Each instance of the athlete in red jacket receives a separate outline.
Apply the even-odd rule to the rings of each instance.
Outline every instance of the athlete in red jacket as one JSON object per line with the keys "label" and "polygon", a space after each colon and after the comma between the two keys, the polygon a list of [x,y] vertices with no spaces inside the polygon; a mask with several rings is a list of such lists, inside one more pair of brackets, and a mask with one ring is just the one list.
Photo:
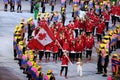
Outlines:
{"label": "athlete in red jacket", "polygon": [[86,37],[86,33],[83,31],[81,34],[81,38],[84,42],[84,46],[85,45]]}
{"label": "athlete in red jacket", "polygon": [[62,61],[60,73],[60,76],[62,76],[62,73],[65,67],[65,78],[67,79],[68,66],[68,63],[70,59],[69,58],[67,52],[64,52],[63,56],[62,57]]}
{"label": "athlete in red jacket", "polygon": [[120,22],[120,16],[119,18],[120,14],[120,5],[118,5],[116,11],[117,9],[116,16],[116,21]]}
{"label": "athlete in red jacket", "polygon": [[82,18],[79,22],[79,26],[78,26],[80,34],[79,32],[80,35],[81,33],[85,28],[85,22]]}
{"label": "athlete in red jacket", "polygon": [[65,37],[65,39],[62,46],[63,50],[63,52],[66,51],[68,52],[69,50],[69,44],[67,39]]}
{"label": "athlete in red jacket", "polygon": [[75,39],[71,40],[70,47],[70,51],[69,55],[73,63],[74,63],[75,59],[76,52],[75,51],[76,46],[75,45],[75,40],[73,40]]}
{"label": "athlete in red jacket", "polygon": [[105,23],[101,21],[97,27],[96,31],[97,37],[97,41],[99,41],[97,42],[102,41],[102,35],[104,32],[105,27]]}
{"label": "athlete in red jacket", "polygon": [[53,61],[55,61],[56,62],[58,57],[59,45],[57,40],[55,40],[53,44],[53,48],[52,46],[53,50]]}
{"label": "athlete in red jacket", "polygon": [[86,34],[88,35],[93,32],[94,27],[94,23],[92,22],[93,21],[89,19],[86,23]]}
{"label": "athlete in red jacket", "polygon": [[110,18],[110,14],[106,9],[103,13],[104,18],[106,27],[106,31],[110,30],[109,29],[109,24]]}
{"label": "athlete in red jacket", "polygon": [[74,25],[75,37],[78,37],[78,30],[80,19],[81,18],[77,17],[74,19]]}
{"label": "athlete in red jacket", "polygon": [[76,43],[76,57],[77,59],[80,58],[82,59],[82,54],[84,50],[85,46],[83,45],[85,44],[83,40],[79,39],[81,40],[77,40]]}
{"label": "athlete in red jacket", "polygon": [[111,9],[112,17],[111,16],[113,27],[116,23],[116,16],[115,16],[117,12],[117,6],[116,5],[112,5]]}
{"label": "athlete in red jacket", "polygon": [[65,31],[65,27],[62,22],[61,24],[60,22],[60,26],[58,28],[58,32],[63,31]]}
{"label": "athlete in red jacket", "polygon": [[74,26],[73,21],[69,21],[68,27],[73,30],[74,30]]}
{"label": "athlete in red jacket", "polygon": [[47,63],[50,59],[51,48],[51,44],[49,44],[45,46],[45,55],[46,61]]}
{"label": "athlete in red jacket", "polygon": [[91,60],[92,50],[94,43],[94,39],[91,33],[88,37],[87,35],[86,42],[86,62],[88,62],[88,56],[90,61]]}

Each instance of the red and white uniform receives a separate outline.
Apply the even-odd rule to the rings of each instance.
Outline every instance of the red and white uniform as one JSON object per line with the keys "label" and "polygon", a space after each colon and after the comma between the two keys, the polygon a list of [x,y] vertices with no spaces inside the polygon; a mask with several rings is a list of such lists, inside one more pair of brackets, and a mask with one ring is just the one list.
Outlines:
{"label": "red and white uniform", "polygon": [[59,32],[54,31],[54,35],[55,39],[58,39],[59,37]]}
{"label": "red and white uniform", "polygon": [[79,26],[77,27],[81,30],[84,30],[85,26],[84,21],[80,20],[79,22]]}
{"label": "red and white uniform", "polygon": [[68,41],[64,41],[63,43],[63,47],[62,45],[63,48],[63,51],[69,51],[69,45]]}
{"label": "red and white uniform", "polygon": [[87,23],[86,21],[86,32],[93,32],[94,24],[92,21],[88,21]]}
{"label": "red and white uniform", "polygon": [[61,46],[63,45],[64,39],[62,35],[60,33],[59,36],[58,40]]}
{"label": "red and white uniform", "polygon": [[[70,61],[68,60],[69,57],[67,55],[65,56],[65,55],[62,56],[62,66],[68,66],[68,62]],[[67,57],[66,56],[67,56]],[[68,58],[67,58],[68,57]]]}
{"label": "red and white uniform", "polygon": [[72,30],[73,29],[69,29],[66,33],[66,37],[68,41],[74,38],[74,34]]}
{"label": "red and white uniform", "polygon": [[70,45],[70,53],[75,53],[75,48],[76,50],[75,42],[73,45],[73,41]]}
{"label": "red and white uniform", "polygon": [[84,43],[85,45],[86,38],[86,34],[84,33],[82,34],[81,35],[81,39]]}
{"label": "red and white uniform", "polygon": [[69,22],[68,27],[73,30],[74,30],[74,24],[70,23]]}
{"label": "red and white uniform", "polygon": [[101,22],[98,26],[96,30],[97,32],[97,34],[103,34],[105,27],[105,23],[103,22]]}
{"label": "red and white uniform", "polygon": [[69,38],[67,38],[69,45],[73,42],[71,41],[74,40],[74,36],[72,35],[71,34]]}
{"label": "red and white uniform", "polygon": [[86,40],[86,50],[91,50],[93,48],[94,42],[94,38],[93,37],[89,38],[91,37],[87,37]]}
{"label": "red and white uniform", "polygon": [[59,27],[58,28],[58,32],[63,31],[65,31],[65,28],[63,24],[61,23]]}
{"label": "red and white uniform", "polygon": [[117,6],[112,6],[111,11],[112,15],[116,15],[117,11]]}
{"label": "red and white uniform", "polygon": [[94,16],[92,20],[93,20],[94,26],[94,27],[98,25],[100,21],[100,17],[96,16]]}
{"label": "red and white uniform", "polygon": [[82,41],[77,41],[76,44],[76,52],[81,53],[84,51],[85,46],[84,43],[85,45],[84,41],[80,40]]}
{"label": "red and white uniform", "polygon": [[117,16],[120,16],[120,6],[118,6],[117,9],[117,14],[116,12]]}
{"label": "red and white uniform", "polygon": [[109,22],[110,20],[110,14],[109,13],[105,11],[104,13],[103,11],[103,15],[106,22]]}
{"label": "red and white uniform", "polygon": [[78,29],[79,25],[79,19],[75,19],[74,22],[74,29]]}
{"label": "red and white uniform", "polygon": [[45,51],[47,52],[51,52],[51,44],[49,44],[45,46]]}
{"label": "red and white uniform", "polygon": [[52,48],[53,53],[57,53],[59,50],[59,46],[58,42],[54,42]]}
{"label": "red and white uniform", "polygon": [[87,12],[87,16],[92,19],[93,19],[94,15],[95,17],[94,11],[92,11],[88,13]]}

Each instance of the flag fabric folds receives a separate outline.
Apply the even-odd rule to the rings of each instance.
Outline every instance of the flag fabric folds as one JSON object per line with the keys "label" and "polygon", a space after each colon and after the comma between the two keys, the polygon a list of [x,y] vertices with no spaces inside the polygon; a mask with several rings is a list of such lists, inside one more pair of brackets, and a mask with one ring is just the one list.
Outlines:
{"label": "flag fabric folds", "polygon": [[40,50],[44,48],[43,47],[51,43],[55,40],[55,38],[53,34],[49,28],[47,24],[48,23],[43,22],[41,24],[40,22],[40,27],[38,32],[28,43],[28,47],[31,49],[35,49],[33,50],[38,49]]}

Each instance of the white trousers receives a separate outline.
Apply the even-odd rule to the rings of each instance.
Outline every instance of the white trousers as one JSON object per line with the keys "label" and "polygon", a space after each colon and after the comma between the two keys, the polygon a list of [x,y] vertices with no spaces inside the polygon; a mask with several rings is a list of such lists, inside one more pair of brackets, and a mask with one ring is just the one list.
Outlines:
{"label": "white trousers", "polygon": [[82,75],[82,66],[78,65],[77,66],[77,72],[81,77]]}

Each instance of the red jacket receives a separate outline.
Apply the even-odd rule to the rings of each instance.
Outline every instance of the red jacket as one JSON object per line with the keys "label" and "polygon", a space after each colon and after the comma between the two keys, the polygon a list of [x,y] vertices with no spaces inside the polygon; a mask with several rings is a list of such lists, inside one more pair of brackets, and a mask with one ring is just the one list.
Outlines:
{"label": "red jacket", "polygon": [[65,31],[65,27],[64,26],[60,26],[59,28],[58,26],[58,32],[63,31]]}
{"label": "red jacket", "polygon": [[94,39],[92,38],[88,38],[87,36],[86,43],[86,49],[92,49],[94,44]]}
{"label": "red jacket", "polygon": [[54,32],[54,36],[56,40],[57,39],[59,38],[59,32]]}
{"label": "red jacket", "polygon": [[64,39],[63,38],[59,38],[58,40],[61,46],[63,45]]}
{"label": "red jacket", "polygon": [[63,44],[62,48],[63,46],[63,50],[65,50],[69,51],[69,45],[68,40],[66,43],[64,40]]}
{"label": "red jacket", "polygon": [[87,13],[88,17],[92,19],[95,15],[94,12],[91,12]]}
{"label": "red jacket", "polygon": [[86,38],[86,34],[81,34],[81,38],[85,43]]}
{"label": "red jacket", "polygon": [[84,50],[84,46],[85,48],[84,43],[82,40],[79,42],[77,40],[76,45],[76,52],[83,52]]}
{"label": "red jacket", "polygon": [[69,23],[68,26],[70,29],[74,30],[74,24]]}
{"label": "red jacket", "polygon": [[52,49],[53,53],[57,53],[59,51],[59,47],[58,43],[54,42],[53,45]]}
{"label": "red jacket", "polygon": [[117,9],[117,15],[120,16],[120,6],[118,6]]}
{"label": "red jacket", "polygon": [[49,44],[45,46],[45,50],[47,51],[51,51],[51,44]]}
{"label": "red jacket", "polygon": [[86,32],[93,32],[94,25],[95,24],[90,21],[89,20],[87,24],[86,22]]}
{"label": "red jacket", "polygon": [[74,39],[74,35],[72,31],[72,33],[67,32],[69,33],[66,33],[66,37],[68,41],[72,39]]}
{"label": "red jacket", "polygon": [[68,66],[68,65],[69,59],[68,61],[69,56],[68,59],[64,54],[62,57],[62,66]]}
{"label": "red jacket", "polygon": [[103,22],[99,24],[96,30],[97,32],[97,34],[103,34],[105,26],[105,23]]}
{"label": "red jacket", "polygon": [[79,21],[79,26],[77,27],[81,30],[83,30],[85,28],[85,24],[84,21],[80,20],[82,21]]}
{"label": "red jacket", "polygon": [[74,51],[75,53],[75,47],[76,49],[75,44],[71,43],[70,46],[70,51]]}
{"label": "red jacket", "polygon": [[110,14],[106,12],[103,12],[104,19],[107,21],[111,20],[110,19]]}
{"label": "red jacket", "polygon": [[77,20],[74,20],[74,29],[77,28],[78,28],[79,24],[79,20],[75,19]]}
{"label": "red jacket", "polygon": [[100,17],[96,16],[94,16],[93,19],[92,19],[95,26],[93,27],[97,26],[100,21]]}
{"label": "red jacket", "polygon": [[111,11],[114,16],[117,12],[117,6],[112,6]]}
{"label": "red jacket", "polygon": [[94,45],[94,37],[92,35],[90,38],[92,45]]}
{"label": "red jacket", "polygon": [[74,36],[72,36],[68,38],[67,39],[70,46],[72,42],[73,39],[74,41]]}

